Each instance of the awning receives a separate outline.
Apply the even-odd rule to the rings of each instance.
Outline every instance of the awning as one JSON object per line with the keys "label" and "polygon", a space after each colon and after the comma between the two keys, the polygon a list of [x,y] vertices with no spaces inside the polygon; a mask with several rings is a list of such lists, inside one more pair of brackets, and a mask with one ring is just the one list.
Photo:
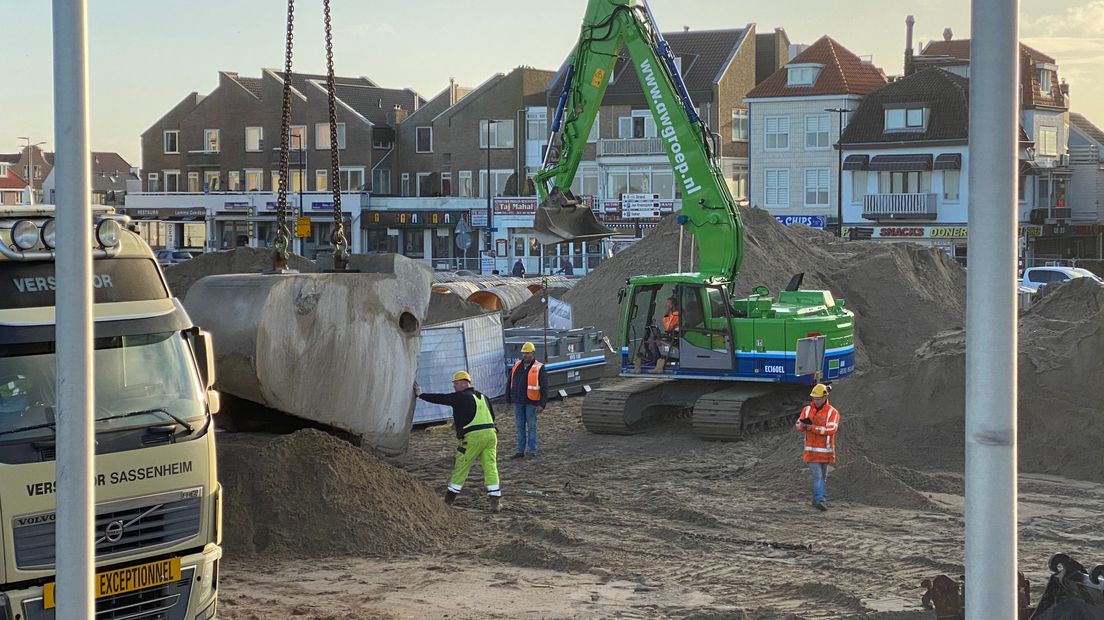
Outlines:
{"label": "awning", "polygon": [[842,167],[843,170],[867,170],[869,165],[869,155],[849,155],[844,160]]}
{"label": "awning", "polygon": [[941,154],[936,157],[934,164],[934,170],[961,170],[961,154],[955,153],[950,153],[948,154]]}
{"label": "awning", "polygon": [[1022,160],[1019,163],[1019,176],[1034,176],[1039,174],[1039,167],[1034,161]]}
{"label": "awning", "polygon": [[932,170],[932,154],[895,154],[893,155],[879,155],[872,158],[869,165],[869,170],[876,171],[928,171]]}

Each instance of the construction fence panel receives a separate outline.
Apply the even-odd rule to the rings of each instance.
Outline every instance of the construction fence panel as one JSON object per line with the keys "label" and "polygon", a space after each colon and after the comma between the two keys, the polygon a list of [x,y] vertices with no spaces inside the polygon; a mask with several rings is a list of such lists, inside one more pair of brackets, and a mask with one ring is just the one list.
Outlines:
{"label": "construction fence panel", "polygon": [[[465,341],[464,328],[458,326],[426,328],[422,330],[422,341],[416,374],[416,379],[424,392],[435,393],[452,393],[451,376],[458,370],[462,369],[465,352]],[[451,420],[452,416],[451,407],[433,404],[417,399],[413,421],[415,425]]]}

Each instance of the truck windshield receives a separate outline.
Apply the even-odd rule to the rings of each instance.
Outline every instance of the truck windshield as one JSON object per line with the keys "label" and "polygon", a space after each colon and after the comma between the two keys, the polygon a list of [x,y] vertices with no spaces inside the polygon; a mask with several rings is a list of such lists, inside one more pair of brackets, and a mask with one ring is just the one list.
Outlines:
{"label": "truck windshield", "polygon": [[[95,403],[96,431],[100,432],[173,423],[172,416],[186,421],[204,417],[206,413],[191,353],[179,331],[111,337],[95,339]],[[56,359],[53,342],[24,345],[0,346],[0,441],[7,441],[54,435],[53,424],[56,420]],[[134,416],[120,417],[132,412],[145,412]]]}

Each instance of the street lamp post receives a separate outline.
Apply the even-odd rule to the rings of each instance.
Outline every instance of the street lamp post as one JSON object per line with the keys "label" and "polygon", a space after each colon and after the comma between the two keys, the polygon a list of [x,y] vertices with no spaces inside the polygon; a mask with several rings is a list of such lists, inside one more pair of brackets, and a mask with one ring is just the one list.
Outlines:
{"label": "street lamp post", "polygon": [[488,219],[487,232],[487,250],[494,248],[493,233],[493,216],[491,180],[491,125],[500,121],[487,118],[486,140],[487,158],[486,162],[485,183],[485,190],[487,194],[487,215]]}
{"label": "street lamp post", "polygon": [[839,117],[838,133],[837,142],[835,146],[838,154],[837,175],[837,236],[842,238],[843,228],[842,189],[842,132],[844,127],[843,120],[843,114],[854,111],[842,107],[825,109],[826,112],[838,113]]}

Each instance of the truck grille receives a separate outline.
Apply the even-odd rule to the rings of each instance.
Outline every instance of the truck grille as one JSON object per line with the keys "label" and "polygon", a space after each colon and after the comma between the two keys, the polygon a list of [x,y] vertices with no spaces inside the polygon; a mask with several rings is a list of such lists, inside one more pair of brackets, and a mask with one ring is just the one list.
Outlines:
{"label": "truck grille", "polygon": [[[184,620],[187,615],[191,587],[195,570],[192,566],[181,570],[181,579],[176,582],[156,587],[103,598],[96,601],[96,620]],[[26,601],[23,606],[24,615],[27,620],[55,620],[55,609],[44,609],[42,598]]]}
{"label": "truck grille", "polygon": [[[94,531],[97,560],[129,552],[152,550],[194,537],[200,530],[202,507],[202,488],[195,488],[139,498],[97,505]],[[21,569],[53,569],[55,558],[55,514],[51,512],[13,518],[13,537],[17,567]]]}

